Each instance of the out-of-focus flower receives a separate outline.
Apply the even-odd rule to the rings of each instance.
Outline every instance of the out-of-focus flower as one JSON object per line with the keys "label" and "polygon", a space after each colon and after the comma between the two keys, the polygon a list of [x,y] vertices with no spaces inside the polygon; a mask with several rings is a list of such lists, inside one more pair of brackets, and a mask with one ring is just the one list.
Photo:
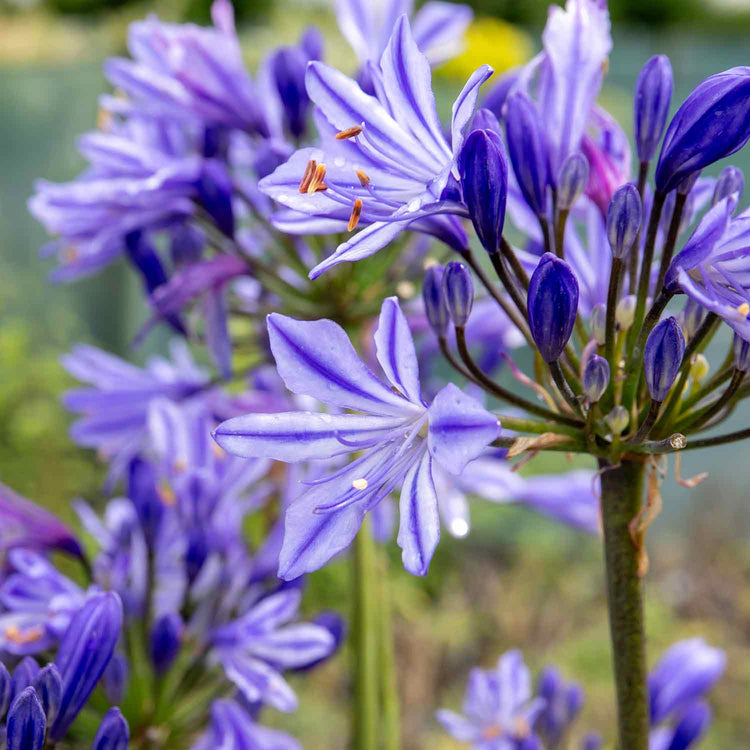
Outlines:
{"label": "out-of-focus flower", "polygon": [[[444,135],[437,114],[428,61],[416,45],[406,16],[400,16],[378,67],[370,66],[371,75],[376,84],[376,97],[365,94],[356,82],[322,63],[311,62],[306,75],[307,92],[320,114],[315,118],[321,138],[320,147],[301,149],[271,175],[260,181],[261,190],[281,204],[323,222],[329,232],[331,219],[339,221],[342,229],[368,225],[311,271],[311,279],[340,263],[358,261],[379,251],[407,227],[439,236],[460,251],[466,247],[464,231],[455,227],[455,217],[441,214],[466,215],[466,209],[449,183],[464,139],[464,130],[473,115],[479,87],[492,73],[488,65],[475,71],[454,103],[450,146]],[[302,223],[295,231],[314,231],[314,222]]]}
{"label": "out-of-focus flower", "polygon": [[285,537],[280,562],[280,575],[288,580],[319,567],[351,543],[366,513],[401,483],[401,524],[398,539],[407,571],[424,576],[439,538],[438,504],[432,473],[433,460],[456,475],[499,434],[498,419],[450,383],[426,406],[422,398],[415,350],[409,328],[395,298],[384,300],[375,337],[377,357],[390,385],[377,378],[357,356],[344,331],[331,321],[299,322],[276,314],[269,316],[268,329],[279,372],[290,390],[320,399],[333,407],[358,410],[363,414],[327,414],[304,412],[269,415],[249,415],[224,422],[214,433],[216,441],[229,452],[247,456],[265,456],[289,462],[332,456],[364,450],[358,459],[313,486],[287,509]]}
{"label": "out-of-focus flower", "polygon": [[99,727],[92,746],[92,750],[127,750],[129,741],[129,726],[119,708],[112,707],[105,715]]}

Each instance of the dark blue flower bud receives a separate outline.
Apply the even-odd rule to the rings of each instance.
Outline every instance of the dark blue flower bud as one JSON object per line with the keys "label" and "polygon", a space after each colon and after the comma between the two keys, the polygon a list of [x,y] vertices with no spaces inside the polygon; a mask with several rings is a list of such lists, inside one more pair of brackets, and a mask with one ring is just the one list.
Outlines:
{"label": "dark blue flower bud", "polygon": [[105,715],[99,727],[93,742],[91,750],[127,750],[129,741],[129,725],[118,707],[112,707]]}
{"label": "dark blue flower bud", "polygon": [[11,703],[11,678],[9,673],[4,664],[0,661],[0,721],[1,723]]}
{"label": "dark blue flower bud", "polygon": [[571,335],[577,314],[579,294],[579,286],[574,273],[568,264],[551,253],[545,253],[541,258],[530,280],[527,303],[528,318],[531,334],[545,362],[553,362],[560,356]]}
{"label": "dark blue flower bud", "polygon": [[149,643],[150,656],[157,674],[164,674],[172,664],[180,649],[183,627],[182,618],[176,612],[170,612],[155,619],[151,629]]}
{"label": "dark blue flower bud", "polygon": [[734,336],[734,367],[741,372],[746,372],[750,371],[750,344],[735,333]]}
{"label": "dark blue flower bud", "polygon": [[165,507],[158,490],[158,479],[155,467],[151,463],[137,457],[131,461],[128,469],[127,484],[128,496],[135,507],[148,545],[153,546],[163,516]]}
{"label": "dark blue flower bud", "polygon": [[501,135],[502,132],[498,118],[492,111],[486,108],[479,108],[476,112],[472,120],[469,132],[476,130],[489,130]]}
{"label": "dark blue flower bud", "polygon": [[744,175],[740,168],[733,166],[726,166],[719,175],[716,181],[712,201],[712,206],[734,193],[738,193],[738,202],[742,195],[744,188]]}
{"label": "dark blue flower bud", "polygon": [[500,137],[494,130],[475,130],[469,134],[460,152],[458,163],[461,177],[464,201],[467,205],[472,222],[480,241],[487,252],[494,253],[498,251],[503,230],[507,197],[508,172],[504,148]]}
{"label": "dark blue flower bud", "polygon": [[597,732],[588,732],[584,737],[581,743],[581,750],[600,750],[604,745],[603,738]]}
{"label": "dark blue flower bud", "polygon": [[697,332],[705,317],[706,311],[699,303],[689,298],[682,312],[681,319],[686,338],[690,341]]}
{"label": "dark blue flower bud", "polygon": [[449,263],[446,267],[443,276],[443,291],[449,313],[455,326],[465,327],[471,311],[474,297],[474,287],[470,272],[466,266],[462,263],[454,261]]}
{"label": "dark blue flower bud", "polygon": [[123,654],[114,653],[102,676],[101,683],[103,691],[110,704],[119,704],[123,701],[129,680],[129,666],[127,658]]}
{"label": "dark blue flower bud", "polygon": [[198,228],[188,223],[184,223],[179,226],[174,228],[171,235],[170,248],[170,257],[175,265],[180,265],[193,262],[199,260],[202,254],[205,243],[205,237],[202,231]]}
{"label": "dark blue flower bud", "polygon": [[13,672],[11,683],[11,701],[26,688],[33,685],[34,681],[40,670],[40,667],[34,658],[30,656],[25,656],[16,666]]}
{"label": "dark blue flower bud", "polygon": [[565,697],[566,702],[568,722],[573,722],[579,714],[583,707],[585,702],[585,694],[583,688],[577,683],[571,683],[567,688]]}
{"label": "dark blue flower bud", "polygon": [[583,388],[584,394],[590,403],[596,403],[600,400],[606,389],[609,383],[610,377],[610,369],[608,361],[602,357],[595,354],[590,357],[585,366],[583,376]]}
{"label": "dark blue flower bud", "polygon": [[679,371],[685,351],[685,341],[681,327],[675,317],[670,317],[657,324],[651,332],[646,342],[644,354],[644,363],[647,386],[652,399],[658,402],[664,401]]}
{"label": "dark blue flower bud", "polygon": [[547,202],[547,189],[550,182],[548,148],[543,130],[541,129],[539,116],[533,101],[524,93],[519,91],[508,96],[506,120],[508,151],[519,186],[525,200],[537,215],[546,214]]}
{"label": "dark blue flower bud", "polygon": [[695,745],[698,740],[705,734],[712,721],[712,713],[708,705],[704,702],[700,701],[687,708],[676,725],[668,750],[687,750]]}
{"label": "dark blue flower bud", "polygon": [[447,303],[444,295],[442,282],[445,269],[439,265],[434,265],[425,272],[423,287],[423,298],[426,316],[431,327],[436,336],[440,337],[444,336],[450,319]]}
{"label": "dark blue flower bud", "polygon": [[233,186],[232,181],[224,164],[216,159],[208,159],[203,162],[201,174],[196,184],[200,204],[210,216],[220,231],[230,238],[234,238],[235,218],[232,204]]}
{"label": "dark blue flower bud", "polygon": [[750,67],[736,67],[708,78],[697,86],[677,111],[669,125],[662,147],[655,175],[657,191],[667,193],[676,188],[685,178],[711,164],[738,151],[750,137],[750,119],[747,115],[750,108]]}
{"label": "dark blue flower bud", "polygon": [[42,750],[44,744],[46,727],[46,720],[42,707],[35,691],[32,687],[27,687],[16,697],[8,713],[6,730],[7,734],[6,743],[6,750]]}
{"label": "dark blue flower bud", "polygon": [[149,294],[167,281],[167,275],[154,247],[140,230],[128,233],[125,237],[125,248],[127,256],[133,265],[140,273],[142,277],[144,287]]}
{"label": "dark blue flower bud", "polygon": [[581,152],[574,152],[567,156],[560,169],[557,179],[557,204],[559,209],[569,211],[584,191],[589,180],[589,161]]}
{"label": "dark blue flower bud", "polygon": [[665,127],[673,90],[673,74],[670,61],[664,54],[651,58],[642,68],[635,86],[634,109],[634,133],[638,157],[640,162],[649,162],[654,156]]}
{"label": "dark blue flower bud", "polygon": [[205,532],[202,528],[194,528],[188,533],[187,548],[185,555],[185,565],[188,581],[192,584],[195,580],[200,572],[209,554],[209,544],[207,536]]}
{"label": "dark blue flower bud", "polygon": [[642,218],[642,204],[640,196],[635,186],[629,183],[619,188],[614,194],[608,208],[606,225],[607,233],[613,256],[622,259],[628,255],[638,235]]}
{"label": "dark blue flower bud", "polygon": [[48,664],[41,669],[34,682],[33,686],[38,696],[46,717],[47,722],[50,726],[54,721],[59,711],[62,695],[62,685],[60,675],[57,668],[54,664]]}
{"label": "dark blue flower bud", "polygon": [[283,107],[284,123],[287,129],[294,139],[298,139],[306,133],[310,104],[305,85],[305,74],[308,60],[302,50],[296,47],[280,47],[271,56],[269,60],[269,67],[273,83]]}
{"label": "dark blue flower bud", "polygon": [[56,660],[56,664],[61,675],[63,692],[59,714],[51,729],[50,735],[53,741],[59,741],[65,734],[93,691],[111,658],[122,628],[123,610],[119,596],[113,592],[92,595],[73,617],[60,643]]}

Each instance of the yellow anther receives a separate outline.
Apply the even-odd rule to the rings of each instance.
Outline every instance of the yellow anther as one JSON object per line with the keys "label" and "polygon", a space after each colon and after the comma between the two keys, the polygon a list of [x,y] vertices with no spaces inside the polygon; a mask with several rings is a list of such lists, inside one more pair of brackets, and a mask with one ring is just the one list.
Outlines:
{"label": "yellow anther", "polygon": [[368,175],[364,171],[360,170],[356,170],[356,174],[362,187],[367,187],[371,181]]}
{"label": "yellow anther", "polygon": [[316,160],[310,160],[307,164],[299,186],[299,193],[306,193],[315,173],[317,165]]}
{"label": "yellow anther", "polygon": [[489,740],[496,739],[500,738],[503,734],[502,728],[498,725],[493,725],[485,728],[482,732],[482,739]]}
{"label": "yellow anther", "polygon": [[367,489],[368,485],[368,481],[364,478],[358,478],[353,481],[352,484],[353,489],[359,490],[363,490]]}
{"label": "yellow anther", "polygon": [[335,135],[335,139],[342,140],[352,138],[358,136],[362,132],[363,128],[360,126],[354,126],[343,130],[339,132]]}
{"label": "yellow anther", "polygon": [[308,194],[313,194],[317,191],[318,187],[322,184],[326,174],[326,168],[325,164],[319,164],[315,169],[314,174],[308,186],[307,191]]}
{"label": "yellow anther", "polygon": [[212,451],[215,457],[219,460],[223,460],[226,456],[225,452],[215,441],[212,445]]}
{"label": "yellow anther", "polygon": [[355,229],[359,222],[363,205],[362,199],[357,198],[354,202],[351,214],[348,225],[348,231],[352,231]]}
{"label": "yellow anther", "polygon": [[15,625],[8,625],[4,632],[6,638],[17,645],[24,645],[35,642],[42,638],[45,630],[40,626],[33,626],[23,631]]}
{"label": "yellow anther", "polygon": [[158,494],[163,504],[170,507],[175,505],[176,501],[176,495],[173,489],[165,482],[162,482],[158,488]]}
{"label": "yellow anther", "polygon": [[746,317],[750,314],[750,304],[744,302],[736,308],[738,313]]}
{"label": "yellow anther", "polygon": [[181,473],[187,470],[187,462],[182,458],[177,458],[174,463],[174,470],[179,473]]}

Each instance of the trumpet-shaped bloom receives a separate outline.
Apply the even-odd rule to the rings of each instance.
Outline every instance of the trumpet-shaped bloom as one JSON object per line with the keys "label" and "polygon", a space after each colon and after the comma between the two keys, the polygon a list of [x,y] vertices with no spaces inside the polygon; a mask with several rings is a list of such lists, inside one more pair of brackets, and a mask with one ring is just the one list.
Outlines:
{"label": "trumpet-shaped bloom", "polygon": [[473,750],[510,750],[542,748],[532,729],[545,704],[542,698],[533,698],[530,674],[519,651],[514,650],[504,654],[499,660],[496,668],[491,670],[473,669],[469,677],[463,704],[463,715],[444,709],[438,710],[436,717],[450,735],[459,741],[470,743]]}
{"label": "trumpet-shaped bloom", "polygon": [[263,456],[289,462],[311,459],[328,459],[335,455],[364,451],[360,457],[325,479],[318,480],[288,508],[279,573],[288,580],[320,567],[351,543],[366,513],[401,484],[399,541],[406,570],[424,576],[439,538],[438,503],[432,471],[433,461],[452,474],[457,474],[499,434],[499,420],[451,383],[440,391],[429,406],[422,400],[417,360],[410,330],[395,298],[387,298],[383,304],[375,337],[377,357],[388,381],[380,380],[357,356],[344,331],[332,321],[301,322],[273,313],[268,320],[269,337],[279,372],[290,391],[314,397],[336,409],[357,410],[357,414],[300,412],[267,415],[253,414],[229,420],[218,427],[213,436],[226,451],[245,456]]}
{"label": "trumpet-shaped bloom", "polygon": [[[451,214],[468,215],[455,190],[448,189],[450,180],[457,180],[456,158],[464,141],[464,131],[472,116],[480,85],[493,73],[489,66],[481,66],[471,77],[454,103],[450,145],[443,134],[432,90],[429,63],[417,46],[405,15],[398,19],[379,65],[368,68],[374,83],[375,97],[365,93],[355,81],[318,61],[309,64],[306,76],[307,93],[317,109],[316,122],[321,138],[320,147],[297,150],[291,159],[259,183],[262,190],[284,206],[312,216],[330,232],[331,220],[337,220],[340,228],[368,225],[311,271],[311,279],[342,262],[353,262],[370,256],[392,241],[406,226],[439,236],[457,249],[465,248],[465,236]],[[310,232],[315,225],[304,221],[296,231]]]}
{"label": "trumpet-shaped bloom", "polygon": [[750,255],[746,252],[750,239],[750,210],[745,210],[736,217],[732,217],[737,199],[736,193],[720,201],[705,214],[682,250],[673,260],[665,278],[665,287],[672,292],[683,292],[700,305],[724,319],[742,339],[750,341]]}

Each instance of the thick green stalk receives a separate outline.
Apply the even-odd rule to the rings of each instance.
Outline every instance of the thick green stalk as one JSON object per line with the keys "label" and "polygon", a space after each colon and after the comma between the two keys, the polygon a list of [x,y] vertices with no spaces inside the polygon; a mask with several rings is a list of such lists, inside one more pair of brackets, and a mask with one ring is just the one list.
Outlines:
{"label": "thick green stalk", "polygon": [[366,518],[355,540],[353,560],[355,609],[353,614],[354,632],[355,709],[354,750],[377,750],[378,744],[379,711],[378,678],[378,614],[376,610],[377,592],[377,576],[376,547]]}
{"label": "thick green stalk", "polygon": [[391,600],[390,583],[388,575],[388,560],[385,552],[381,550],[379,556],[379,573],[378,577],[380,638],[379,649],[381,685],[381,696],[383,712],[383,750],[401,750],[400,714],[399,695],[394,644],[394,636],[392,624],[393,616]]}
{"label": "thick green stalk", "polygon": [[617,700],[619,750],[648,750],[649,721],[642,581],[638,574],[638,553],[630,534],[629,525],[642,507],[643,497],[644,463],[624,461],[618,466],[611,466],[600,460],[602,472],[602,513],[608,604]]}

